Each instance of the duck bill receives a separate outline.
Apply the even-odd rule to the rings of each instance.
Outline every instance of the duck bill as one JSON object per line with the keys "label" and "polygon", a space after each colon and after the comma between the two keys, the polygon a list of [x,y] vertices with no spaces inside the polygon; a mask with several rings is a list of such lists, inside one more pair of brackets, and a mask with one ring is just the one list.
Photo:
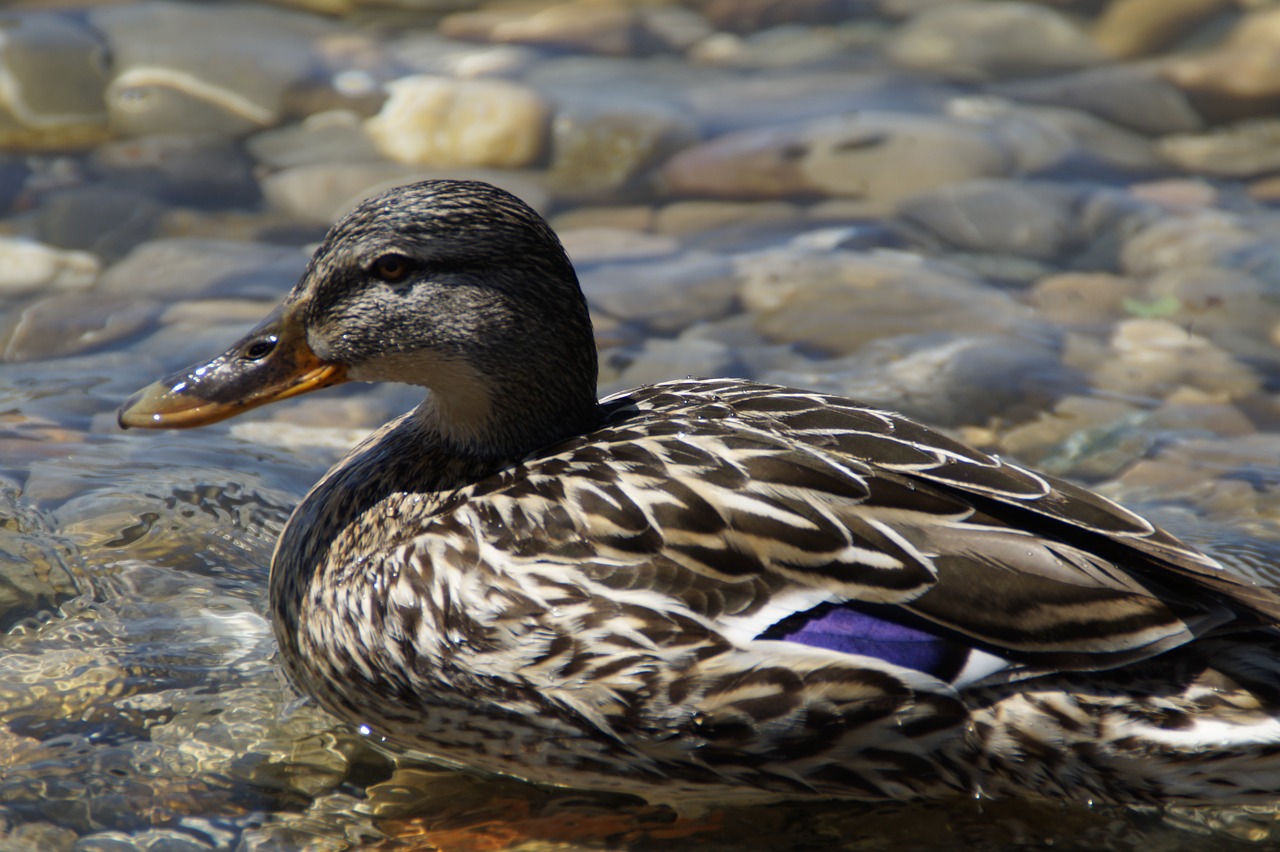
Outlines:
{"label": "duck bill", "polygon": [[224,353],[207,362],[180,371],[147,387],[130,397],[120,409],[118,420],[121,428],[188,428],[212,424],[260,406],[346,381],[346,366],[320,359],[307,343],[305,331],[289,314],[278,310]]}

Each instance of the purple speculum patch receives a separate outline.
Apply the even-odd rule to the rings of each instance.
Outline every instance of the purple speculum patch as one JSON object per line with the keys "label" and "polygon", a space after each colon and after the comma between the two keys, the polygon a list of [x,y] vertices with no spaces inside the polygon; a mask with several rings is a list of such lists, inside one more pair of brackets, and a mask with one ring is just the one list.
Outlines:
{"label": "purple speculum patch", "polygon": [[825,605],[787,619],[769,629],[761,638],[790,641],[810,646],[876,658],[889,663],[924,672],[943,679],[950,679],[962,668],[970,649],[961,644],[925,629],[845,605]]}

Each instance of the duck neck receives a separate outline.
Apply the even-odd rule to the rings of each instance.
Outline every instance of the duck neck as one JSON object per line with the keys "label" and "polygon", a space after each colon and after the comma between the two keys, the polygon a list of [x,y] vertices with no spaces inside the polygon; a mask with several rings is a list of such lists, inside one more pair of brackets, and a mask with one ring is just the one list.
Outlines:
{"label": "duck neck", "polygon": [[496,376],[479,372],[461,361],[442,369],[437,366],[429,394],[416,411],[420,425],[436,442],[453,455],[500,459],[518,458],[556,441],[589,431],[597,424],[597,403],[593,381],[588,387],[551,386],[546,377]]}

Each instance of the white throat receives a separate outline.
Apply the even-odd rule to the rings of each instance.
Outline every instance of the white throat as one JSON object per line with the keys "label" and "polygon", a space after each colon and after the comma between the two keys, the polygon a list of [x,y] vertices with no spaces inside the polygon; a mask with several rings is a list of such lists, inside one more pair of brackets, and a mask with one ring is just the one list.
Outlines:
{"label": "white throat", "polygon": [[432,392],[417,410],[427,427],[455,446],[470,447],[484,443],[493,428],[492,417],[494,410],[491,385],[485,376],[465,361],[446,358],[429,351],[386,355],[351,370],[348,376],[358,381],[389,381],[425,385]]}

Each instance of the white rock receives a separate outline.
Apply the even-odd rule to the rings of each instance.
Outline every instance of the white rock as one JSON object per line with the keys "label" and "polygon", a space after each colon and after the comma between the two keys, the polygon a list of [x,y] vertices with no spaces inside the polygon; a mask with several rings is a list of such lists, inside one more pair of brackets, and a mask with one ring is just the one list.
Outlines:
{"label": "white rock", "polygon": [[389,84],[390,96],[379,113],[365,123],[366,130],[384,156],[402,163],[414,165],[519,167],[531,164],[542,155],[546,139],[549,110],[543,99],[532,89],[512,82],[486,79],[461,80],[425,75],[408,76]]}
{"label": "white rock", "polygon": [[66,290],[83,290],[91,286],[98,277],[100,266],[98,259],[88,252],[63,250],[27,239],[11,237],[0,237],[0,294],[20,294],[33,292],[51,287]]}
{"label": "white rock", "polygon": [[1136,397],[1164,398],[1184,386],[1207,391],[1215,402],[1236,399],[1258,391],[1262,383],[1257,374],[1207,339],[1167,320],[1138,318],[1118,324],[1109,345],[1109,355],[1093,374],[1093,384],[1098,390]]}

